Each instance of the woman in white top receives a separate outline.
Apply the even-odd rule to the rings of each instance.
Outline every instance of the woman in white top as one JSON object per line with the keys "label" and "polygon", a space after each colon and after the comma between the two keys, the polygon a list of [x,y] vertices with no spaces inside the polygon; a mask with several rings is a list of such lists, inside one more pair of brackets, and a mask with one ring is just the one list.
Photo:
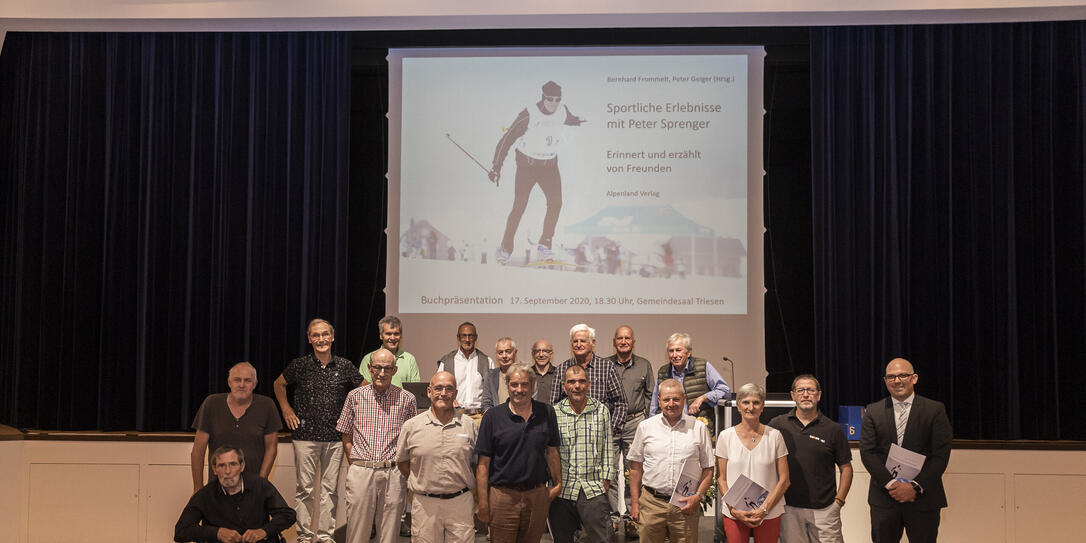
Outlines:
{"label": "woman in white top", "polygon": [[742,422],[721,432],[716,443],[719,495],[723,496],[742,474],[769,492],[762,504],[747,510],[733,508],[725,504],[723,523],[729,543],[748,542],[752,532],[756,543],[775,543],[778,539],[780,528],[780,518],[784,510],[784,494],[789,484],[789,476],[786,445],[779,431],[760,422],[760,417],[764,408],[765,388],[750,382],[737,390],[738,407],[742,417]]}

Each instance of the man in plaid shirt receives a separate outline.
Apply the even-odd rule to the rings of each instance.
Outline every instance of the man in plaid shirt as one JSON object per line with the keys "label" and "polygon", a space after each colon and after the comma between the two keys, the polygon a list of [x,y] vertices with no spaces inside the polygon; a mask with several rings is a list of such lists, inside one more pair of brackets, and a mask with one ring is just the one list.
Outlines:
{"label": "man in plaid shirt", "polygon": [[406,493],[405,480],[395,466],[396,447],[402,425],[417,414],[416,400],[412,394],[390,383],[397,369],[395,355],[382,347],[370,357],[369,370],[374,382],[349,392],[337,425],[337,430],[342,433],[344,452],[350,463],[346,479],[347,521],[347,543],[368,543],[370,528],[376,519],[377,543],[392,543],[397,540],[399,519]]}
{"label": "man in plaid shirt", "polygon": [[[566,369],[574,365],[578,365],[585,369],[590,383],[588,395],[604,404],[611,415],[611,434],[620,436],[626,419],[627,402],[618,374],[612,362],[595,354],[596,337],[595,330],[584,324],[578,324],[570,329],[570,343],[573,357],[556,366],[556,375],[564,377]],[[556,405],[565,395],[564,387],[554,387],[550,399],[551,405]]]}
{"label": "man in plaid shirt", "polygon": [[554,543],[572,543],[575,531],[582,527],[586,542],[614,542],[615,536],[610,520],[610,506],[607,495],[615,470],[609,412],[601,402],[587,396],[590,383],[587,372],[579,365],[572,365],[564,372],[562,385],[567,397],[554,406],[561,442],[559,453],[561,459],[563,486],[558,496],[551,504],[549,517]]}

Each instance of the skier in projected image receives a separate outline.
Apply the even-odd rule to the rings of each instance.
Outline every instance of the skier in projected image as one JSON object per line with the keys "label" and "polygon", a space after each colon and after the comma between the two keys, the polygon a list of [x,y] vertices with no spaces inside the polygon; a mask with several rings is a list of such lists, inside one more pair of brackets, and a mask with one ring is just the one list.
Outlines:
{"label": "skier in projected image", "polygon": [[497,250],[497,260],[502,264],[507,264],[514,248],[514,238],[534,185],[538,183],[545,196],[547,208],[541,235],[537,243],[536,254],[538,261],[553,260],[552,241],[562,203],[561,178],[558,166],[558,152],[562,143],[566,126],[580,126],[586,120],[573,114],[562,103],[562,88],[552,80],[542,85],[542,96],[540,100],[522,110],[497,144],[489,179],[497,184],[501,176],[501,169],[510,149],[515,147],[516,172],[515,176],[514,201],[509,215],[501,244]]}

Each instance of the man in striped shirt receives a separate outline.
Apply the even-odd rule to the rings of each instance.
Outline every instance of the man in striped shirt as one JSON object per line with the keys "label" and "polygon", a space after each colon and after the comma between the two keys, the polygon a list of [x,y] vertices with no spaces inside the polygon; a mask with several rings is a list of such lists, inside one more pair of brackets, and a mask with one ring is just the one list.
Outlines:
{"label": "man in striped shirt", "polygon": [[561,441],[559,453],[561,459],[563,488],[551,505],[549,518],[555,543],[572,543],[574,534],[578,528],[582,528],[586,541],[605,543],[616,540],[610,521],[610,505],[606,494],[615,476],[615,467],[612,446],[611,419],[607,407],[597,400],[588,396],[590,384],[586,370],[581,365],[572,365],[564,372],[562,386],[567,396],[554,407]]}
{"label": "man in striped shirt", "polygon": [[396,448],[400,431],[404,423],[417,414],[417,403],[412,394],[390,383],[397,369],[395,354],[382,348],[371,355],[369,368],[373,383],[352,390],[348,395],[337,425],[337,430],[342,433],[344,452],[350,463],[346,479],[347,521],[347,543],[368,543],[370,528],[376,519],[377,543],[392,543],[397,540],[399,519],[405,497],[405,480],[395,466]]}

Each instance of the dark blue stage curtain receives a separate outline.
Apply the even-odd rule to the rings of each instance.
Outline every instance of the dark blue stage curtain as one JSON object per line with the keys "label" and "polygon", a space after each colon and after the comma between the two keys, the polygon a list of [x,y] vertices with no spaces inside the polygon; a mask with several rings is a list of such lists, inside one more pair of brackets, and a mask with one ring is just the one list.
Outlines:
{"label": "dark blue stage curtain", "polygon": [[267,394],[286,361],[306,350],[304,326],[315,315],[337,322],[345,317],[350,68],[348,35],[335,33],[199,34],[126,34],[8,33],[0,59],[0,320],[0,423],[45,429],[175,430],[188,428],[200,400],[209,393],[225,391],[228,366],[248,359],[259,369],[259,392]]}
{"label": "dark blue stage curtain", "polygon": [[918,392],[946,403],[959,439],[1086,439],[1086,167],[1086,22],[869,28],[820,28],[811,30],[814,308],[817,371],[826,383],[826,405],[865,403],[887,395],[881,377],[887,360],[898,355],[912,360],[919,375]]}

